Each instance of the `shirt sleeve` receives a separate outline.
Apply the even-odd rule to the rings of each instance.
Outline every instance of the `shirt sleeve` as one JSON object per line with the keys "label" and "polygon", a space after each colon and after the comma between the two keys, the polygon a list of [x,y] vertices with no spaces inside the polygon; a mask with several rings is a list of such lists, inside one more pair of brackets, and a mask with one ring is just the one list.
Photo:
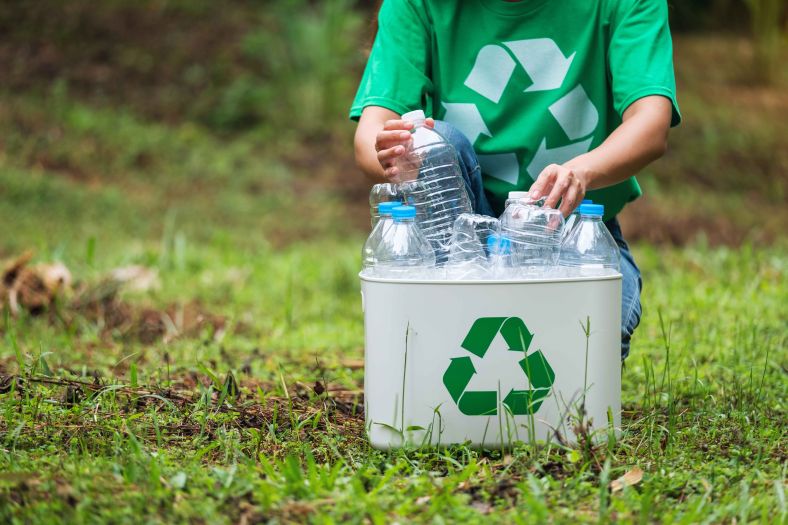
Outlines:
{"label": "shirt sleeve", "polygon": [[350,112],[350,119],[357,120],[366,106],[381,106],[400,114],[422,108],[428,115],[432,114],[432,97],[433,85],[429,76],[431,36],[424,9],[416,9],[409,0],[384,0],[379,13],[379,28],[362,78]]}
{"label": "shirt sleeve", "polygon": [[678,125],[681,120],[681,116],[676,97],[672,42],[668,22],[667,0],[634,0],[630,2],[617,2],[619,6],[625,6],[624,10],[618,14],[612,22],[612,34],[607,54],[608,72],[611,82],[614,108],[620,117],[634,101],[647,96],[656,95],[666,96],[672,103],[672,126]]}

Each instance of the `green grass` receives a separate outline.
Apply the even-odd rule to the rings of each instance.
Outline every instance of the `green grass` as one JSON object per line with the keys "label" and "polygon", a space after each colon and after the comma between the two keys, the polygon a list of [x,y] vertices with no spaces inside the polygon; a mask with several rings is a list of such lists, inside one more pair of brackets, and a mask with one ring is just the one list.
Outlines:
{"label": "green grass", "polygon": [[[304,172],[280,175],[285,168],[241,139],[225,143],[196,128],[147,125],[126,114],[95,110],[62,98],[42,107],[16,96],[16,105],[0,115],[14,154],[2,157],[0,221],[11,228],[0,246],[7,255],[34,246],[41,261],[61,259],[89,291],[94,289],[109,269],[134,262],[157,270],[162,287],[145,293],[122,292],[124,323],[117,324],[66,297],[54,311],[41,317],[4,317],[0,323],[2,375],[13,376],[0,396],[0,520],[15,522],[310,522],[473,521],[514,522],[631,520],[696,523],[786,520],[786,330],[785,247],[708,248],[700,242],[685,248],[635,247],[645,277],[645,315],[624,373],[624,434],[618,442],[577,448],[519,446],[505,454],[462,448],[385,453],[372,450],[364,439],[362,388],[363,327],[356,274],[362,233],[349,227],[337,199],[319,191],[291,197]],[[38,118],[48,130],[60,130],[64,139],[43,148],[41,138],[19,133],[9,122]],[[646,472],[641,484],[610,494],[608,483],[636,466]],[[29,157],[48,154],[71,170],[29,167]],[[133,159],[142,151],[157,169],[139,168]],[[150,314],[158,330],[146,337],[143,320]],[[96,165],[94,178],[74,177]],[[259,193],[247,191],[253,182],[267,188]],[[282,230],[291,242],[280,248]],[[230,375],[241,384],[236,394]]]}
{"label": "green grass", "polygon": [[[316,522],[482,520],[520,522],[623,519],[687,523],[787,519],[784,495],[786,480],[786,291],[781,285],[787,259],[782,251],[692,248],[663,250],[641,247],[636,251],[646,277],[644,319],[624,375],[624,435],[616,444],[568,449],[555,445],[534,449],[522,444],[506,455],[463,448],[386,453],[373,451],[364,440],[359,394],[363,374],[351,364],[362,357],[363,331],[355,272],[359,237],[325,246],[295,246],[250,260],[243,252],[208,245],[185,249],[183,260],[203,263],[183,270],[175,266],[161,269],[164,288],[154,296],[129,299],[156,307],[198,300],[205,310],[228,319],[224,334],[207,325],[198,332],[144,345],[129,335],[109,332],[63,307],[62,319],[7,318],[2,325],[5,374],[21,374],[21,382],[0,398],[0,515],[4,520],[90,522],[190,521],[235,523],[244,518]],[[610,495],[606,484],[636,465],[646,472],[638,486]],[[230,371],[240,380],[240,396],[235,398],[224,380]],[[315,381],[346,389],[319,395],[311,388]]]}
{"label": "green grass", "polygon": [[[130,4],[121,0],[96,9],[84,2],[49,19],[41,6],[14,25],[14,10],[0,8],[0,26],[13,29],[0,47],[0,63],[11,63],[9,80],[0,80],[0,258],[34,249],[37,262],[61,260],[74,274],[75,288],[42,316],[0,314],[0,523],[501,522],[788,523],[787,489],[788,293],[784,284],[788,255],[782,223],[784,124],[765,120],[784,100],[774,88],[737,88],[731,72],[747,58],[732,52],[729,67],[699,67],[724,62],[717,54],[741,47],[730,39],[683,41],[679,79],[687,127],[675,132],[673,152],[644,179],[652,215],[633,205],[626,220],[681,242],[708,231],[682,248],[638,243],[633,249],[644,274],[644,315],[623,374],[623,434],[617,441],[576,447],[519,445],[503,454],[460,446],[386,453],[371,449],[363,435],[363,326],[357,274],[365,215],[363,190],[348,158],[350,126],[333,113],[349,96],[346,78],[330,85],[332,107],[319,98],[321,79],[356,62],[356,47],[336,34],[358,41],[358,16],[343,20],[330,10],[331,28],[316,33],[314,11],[282,30],[288,40],[318,37],[342,54],[337,63],[298,62],[313,75],[298,96],[261,110],[259,100],[289,91],[287,66],[268,56],[255,63],[253,57],[282,41],[267,41],[255,24],[272,24],[283,13],[236,6],[219,13],[206,2],[150,3],[140,22],[149,34],[168,34],[170,39],[143,39],[124,31],[110,48],[96,28],[105,24],[118,33]],[[40,18],[63,21],[53,83],[46,67],[15,52]],[[109,293],[105,278],[110,270],[135,263],[156,271],[161,286],[142,292]],[[272,140],[300,97],[327,119],[311,136],[305,119],[281,140]],[[206,71],[192,68],[203,35],[211,35],[213,21],[240,36],[211,49]],[[639,484],[611,493],[608,483],[637,466],[645,472]],[[105,72],[109,84],[94,83],[103,52],[124,58]],[[282,76],[272,95],[254,81],[274,71]],[[714,102],[731,93],[741,96],[742,114]],[[734,216],[745,233],[725,236]],[[730,248],[716,243],[731,237],[748,241]]]}

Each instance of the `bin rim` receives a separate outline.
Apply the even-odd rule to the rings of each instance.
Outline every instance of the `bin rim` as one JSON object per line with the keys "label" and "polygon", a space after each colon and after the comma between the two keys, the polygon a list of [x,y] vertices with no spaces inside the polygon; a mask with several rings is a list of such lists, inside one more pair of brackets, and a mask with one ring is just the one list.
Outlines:
{"label": "bin rim", "polygon": [[557,283],[582,282],[592,282],[614,280],[621,280],[623,276],[620,272],[615,274],[599,276],[567,277],[555,277],[536,279],[493,279],[459,280],[437,279],[418,279],[408,280],[366,276],[361,271],[358,276],[362,281],[374,283],[378,283],[408,285],[454,285],[469,286],[511,284],[534,284]]}

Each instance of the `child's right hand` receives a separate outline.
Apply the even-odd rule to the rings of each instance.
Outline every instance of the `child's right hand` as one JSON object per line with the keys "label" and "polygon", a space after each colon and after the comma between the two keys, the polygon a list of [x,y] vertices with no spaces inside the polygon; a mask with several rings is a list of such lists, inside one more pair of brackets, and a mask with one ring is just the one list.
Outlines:
{"label": "child's right hand", "polygon": [[[385,177],[390,180],[396,180],[400,170],[395,166],[397,159],[407,151],[407,147],[411,139],[411,135],[410,130],[414,127],[411,122],[398,119],[385,121],[383,129],[376,135],[375,148],[378,160],[383,168]],[[434,127],[434,121],[431,117],[425,120],[425,125],[431,128]]]}

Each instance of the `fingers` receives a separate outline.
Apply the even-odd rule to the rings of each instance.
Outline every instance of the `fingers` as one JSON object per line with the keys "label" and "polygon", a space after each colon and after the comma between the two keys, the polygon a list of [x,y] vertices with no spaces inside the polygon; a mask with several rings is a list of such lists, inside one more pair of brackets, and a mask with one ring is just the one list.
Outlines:
{"label": "fingers", "polygon": [[576,186],[570,186],[570,188],[562,198],[561,203],[560,210],[565,218],[569,216],[574,210],[582,199],[584,195],[580,195],[580,189]]}
{"label": "fingers", "polygon": [[413,123],[411,122],[399,119],[393,119],[385,122],[383,129],[388,131],[391,130],[409,130],[413,128]]}
{"label": "fingers", "polygon": [[545,207],[555,208],[561,202],[560,210],[564,216],[568,216],[585,196],[585,182],[571,169],[554,164],[545,168],[530,189],[530,197],[535,200],[547,195]]}
{"label": "fingers", "polygon": [[397,175],[398,171],[394,166],[396,158],[404,154],[406,150],[406,146],[411,139],[411,133],[401,128],[401,124],[410,124],[403,121],[392,120],[386,123],[386,127],[391,128],[379,132],[376,137],[375,148],[377,152],[377,157],[379,162],[384,169],[384,173],[387,178],[393,178]]}
{"label": "fingers", "polygon": [[571,183],[571,177],[564,172],[560,172],[557,176],[552,188],[545,202],[544,206],[551,208],[556,208],[560,199],[567,193]]}
{"label": "fingers", "polygon": [[380,131],[376,137],[375,148],[379,152],[384,150],[393,148],[399,145],[406,145],[411,139],[411,134],[407,131]]}
{"label": "fingers", "polygon": [[387,131],[382,131],[377,134],[377,139],[376,139],[378,143],[385,142],[404,142],[411,139],[411,133],[407,131],[395,130],[385,130]]}
{"label": "fingers", "polygon": [[385,149],[378,152],[377,155],[378,159],[382,166],[386,167],[390,163],[399,156],[405,152],[405,148],[400,145],[391,148]]}
{"label": "fingers", "polygon": [[543,195],[548,194],[551,190],[558,174],[558,169],[560,166],[553,164],[546,167],[542,172],[537,179],[531,186],[529,190],[529,197],[534,200],[540,199]]}
{"label": "fingers", "polygon": [[400,182],[395,178],[399,175],[399,170],[397,167],[391,166],[392,167],[385,168],[384,171],[384,176],[388,179],[393,179],[395,183],[396,182]]}

